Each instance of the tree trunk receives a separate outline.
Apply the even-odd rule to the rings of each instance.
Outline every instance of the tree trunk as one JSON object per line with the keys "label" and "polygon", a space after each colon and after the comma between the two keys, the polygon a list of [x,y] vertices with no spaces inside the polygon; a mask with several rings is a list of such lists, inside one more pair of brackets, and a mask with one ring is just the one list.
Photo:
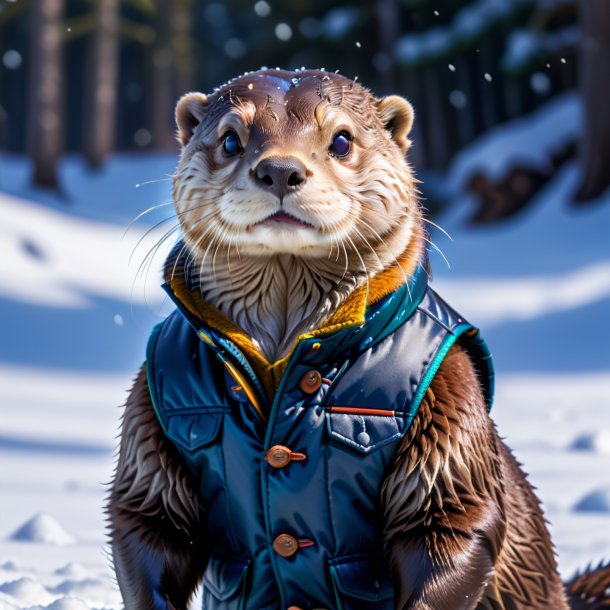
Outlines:
{"label": "tree trunk", "polygon": [[115,149],[119,40],[119,0],[98,0],[96,7],[96,28],[91,37],[87,67],[84,114],[84,132],[83,151],[88,165],[92,168],[99,168],[111,152]]}
{"label": "tree trunk", "polygon": [[378,52],[383,59],[380,63],[384,69],[379,70],[379,74],[381,86],[381,90],[383,94],[395,93],[396,89],[395,71],[394,48],[399,34],[400,22],[400,15],[396,0],[376,0],[374,7],[374,11],[377,24],[378,40]]}
{"label": "tree trunk", "polygon": [[170,26],[171,14],[170,2],[160,2],[158,7],[155,44],[153,49],[152,66],[152,138],[151,145],[158,150],[174,150],[176,145],[173,116],[174,85],[173,78],[173,65],[171,49],[171,30]]}
{"label": "tree trunk", "polygon": [[174,67],[176,92],[178,97],[194,89],[195,60],[196,54],[193,39],[192,25],[194,20],[193,11],[193,0],[172,0],[171,34],[171,44]]}
{"label": "tree trunk", "polygon": [[30,10],[30,59],[29,63],[30,79],[28,102],[28,153],[34,165],[33,181],[35,185],[60,190],[57,175],[57,164],[62,153],[63,141],[62,91],[63,83],[63,53],[62,20],[64,8],[64,0],[39,0],[32,3]]}
{"label": "tree trunk", "polygon": [[194,89],[195,55],[192,30],[193,18],[193,0],[172,0],[159,4],[157,35],[157,40],[153,55],[153,87],[155,94],[153,101],[153,114],[152,145],[159,150],[176,150],[176,143],[174,121],[174,106],[181,95]]}
{"label": "tree trunk", "polygon": [[597,197],[610,185],[610,112],[608,112],[608,100],[610,96],[610,6],[607,0],[580,0],[580,11],[583,35],[580,56],[580,88],[584,104],[584,130],[579,152],[582,177],[582,181],[576,197],[579,202]]}

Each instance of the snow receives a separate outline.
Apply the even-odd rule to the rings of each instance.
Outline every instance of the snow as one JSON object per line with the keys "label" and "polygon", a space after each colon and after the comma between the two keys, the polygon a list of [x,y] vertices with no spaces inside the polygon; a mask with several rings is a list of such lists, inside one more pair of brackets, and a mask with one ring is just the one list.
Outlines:
{"label": "snow", "polygon": [[75,541],[54,518],[48,515],[40,513],[30,519],[7,538],[12,541],[31,542],[61,546],[71,544]]}
{"label": "snow", "polygon": [[610,428],[603,428],[595,431],[588,431],[577,437],[573,442],[571,446],[572,449],[595,452],[601,455],[606,455],[610,456]]}
{"label": "snow", "polygon": [[332,9],[326,13],[322,20],[321,29],[324,36],[332,40],[337,40],[343,38],[358,22],[360,18],[360,10],[355,7],[340,7]]}
{"label": "snow", "polygon": [[[25,200],[0,194],[2,205],[2,222],[0,226],[0,239],[4,245],[4,255],[0,260],[0,298],[8,298],[26,303],[67,308],[81,308],[90,305],[90,298],[98,296],[138,304],[146,303],[146,295],[142,285],[136,285],[140,278],[134,277],[133,268],[125,264],[132,252],[147,252],[163,236],[164,230],[153,231],[140,242],[142,232],[128,231],[116,225],[72,217],[59,211],[44,209]],[[168,253],[166,248],[160,252],[160,261]],[[23,226],[23,216],[28,218],[27,226]]]}
{"label": "snow", "polygon": [[604,489],[596,490],[588,494],[577,503],[574,509],[575,511],[586,512],[598,512],[610,514],[610,488]]}
{"label": "snow", "polygon": [[[0,307],[4,323],[0,354],[2,429],[0,433],[0,488],[2,492],[2,519],[0,523],[0,609],[5,610],[108,610],[121,608],[121,599],[113,579],[105,536],[104,498],[112,473],[121,408],[144,353],[146,338],[152,326],[163,314],[158,268],[162,254],[155,261],[145,290],[142,281],[131,291],[139,260],[129,266],[129,257],[139,238],[164,216],[145,217],[122,238],[130,219],[159,201],[160,189],[168,191],[167,181],[136,188],[135,183],[172,174],[175,157],[115,157],[101,175],[87,173],[79,160],[69,158],[61,169],[69,204],[25,186],[28,170],[21,158],[0,158],[0,237],[7,253],[0,261]],[[517,219],[483,230],[470,228],[462,222],[472,201],[458,191],[469,169],[503,155],[511,134],[498,131],[487,143],[475,142],[454,165],[449,186],[455,190],[455,208],[438,222],[454,236],[452,242],[436,231],[431,234],[452,265],[448,270],[439,255],[432,253],[435,288],[466,317],[479,325],[493,352],[498,370],[496,401],[492,413],[500,431],[523,464],[542,499],[564,576],[610,555],[610,352],[604,339],[610,316],[610,193],[589,207],[575,210],[570,199],[579,180],[576,167],[567,164]],[[540,116],[550,130],[563,131],[566,118],[575,115],[574,102],[562,100],[563,111],[547,107],[556,122]],[[143,257],[160,234],[154,229],[138,256]],[[26,541],[12,539],[25,523]],[[535,124],[539,139],[548,138]]]}
{"label": "snow", "polygon": [[554,97],[529,116],[491,129],[469,146],[458,153],[452,162],[450,170],[450,180],[456,191],[460,191],[475,174],[481,173],[493,181],[500,181],[509,170],[515,167],[525,167],[549,173],[552,169],[551,157],[576,139],[581,129],[582,115],[582,105],[576,93],[566,93]]}
{"label": "snow", "polygon": [[541,60],[545,58],[554,56],[571,48],[575,48],[581,43],[581,32],[578,26],[572,25],[553,31],[535,31],[523,29],[517,29],[511,32],[508,38],[505,52],[501,60],[501,65],[507,72],[518,72],[525,69],[536,60]]}
{"label": "snow", "polygon": [[433,26],[421,32],[409,33],[399,38],[396,43],[394,52],[397,59],[401,64],[413,66],[429,61],[434,61],[455,51],[456,47],[472,45],[486,34],[496,25],[504,20],[508,19],[513,12],[521,10],[523,6],[533,5],[533,0],[516,0],[509,2],[502,0],[477,0],[469,3],[457,12],[453,18],[452,22],[444,26]]}

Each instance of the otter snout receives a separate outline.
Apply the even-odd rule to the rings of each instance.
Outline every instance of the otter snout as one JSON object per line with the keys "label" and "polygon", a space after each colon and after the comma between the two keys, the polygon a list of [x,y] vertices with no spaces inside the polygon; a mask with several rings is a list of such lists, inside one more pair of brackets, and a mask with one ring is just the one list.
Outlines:
{"label": "otter snout", "polygon": [[253,172],[253,177],[257,185],[265,190],[274,194],[281,200],[285,195],[298,190],[304,185],[308,178],[308,172],[305,166],[298,158],[290,156],[271,156],[260,161]]}

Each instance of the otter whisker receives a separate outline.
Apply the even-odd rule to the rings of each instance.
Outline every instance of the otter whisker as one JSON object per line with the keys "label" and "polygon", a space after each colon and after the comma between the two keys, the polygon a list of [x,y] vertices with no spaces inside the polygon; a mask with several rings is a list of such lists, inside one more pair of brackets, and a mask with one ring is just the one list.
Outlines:
{"label": "otter whisker", "polygon": [[439,253],[445,262],[449,270],[450,268],[451,270],[451,266],[448,260],[440,248],[433,242],[425,237],[422,237],[424,241],[428,243],[435,250]]}
{"label": "otter whisker", "polygon": [[429,224],[437,229],[447,237],[450,241],[454,241],[451,235],[443,228],[441,226],[426,218],[421,213],[420,218],[425,223]]}
{"label": "otter whisker", "polygon": [[135,253],[137,249],[141,243],[150,233],[154,231],[160,226],[164,223],[172,220],[179,219],[184,215],[188,213],[204,207],[205,207],[205,203],[182,211],[177,213],[162,220],[158,222],[146,231],[140,238],[134,247],[132,251],[128,260],[128,264],[130,264]]}
{"label": "otter whisker", "polygon": [[147,300],[147,286],[148,274],[152,266],[152,264],[158,251],[165,241],[178,229],[180,229],[180,225],[177,224],[165,233],[147,253],[140,264],[132,282],[131,295],[132,304],[136,281],[143,277],[144,282],[143,289],[143,293],[144,301],[148,309],[151,310]]}
{"label": "otter whisker", "polygon": [[364,273],[366,281],[366,301],[367,303],[370,291],[369,273],[365,263],[356,246],[350,236],[346,234],[345,236],[350,243],[361,264],[362,264],[362,269]]}
{"label": "otter whisker", "polygon": [[156,183],[164,182],[168,182],[173,180],[175,176],[173,175],[166,175],[166,177],[164,178],[155,179],[137,183],[135,188],[138,188],[145,185]]}
{"label": "otter whisker", "polygon": [[216,272],[216,258],[221,245],[225,240],[225,236],[229,230],[227,227],[221,227],[220,229],[221,231],[216,248],[215,247],[214,253],[212,259],[212,272],[214,281],[217,281]]}
{"label": "otter whisker", "polygon": [[168,206],[173,206],[174,204],[173,200],[167,200],[169,201],[156,205],[152,206],[136,215],[128,224],[123,233],[121,239],[124,239],[126,235],[133,225],[144,216],[149,213],[160,208]]}

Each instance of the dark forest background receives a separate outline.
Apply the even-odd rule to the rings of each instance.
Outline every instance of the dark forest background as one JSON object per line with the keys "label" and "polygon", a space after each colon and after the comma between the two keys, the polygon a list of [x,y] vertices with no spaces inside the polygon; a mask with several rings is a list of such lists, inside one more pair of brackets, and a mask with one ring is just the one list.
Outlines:
{"label": "dark forest background", "polygon": [[[224,0],[0,0],[0,149],[31,156],[33,182],[39,186],[59,190],[57,163],[65,152],[83,153],[92,170],[101,167],[113,151],[176,151],[172,108],[182,93],[193,90],[207,91],[237,74],[264,66],[294,69],[303,66],[337,70],[368,85],[375,94],[399,93],[412,100],[417,116],[412,160],[421,175],[431,177],[446,170],[456,152],[490,128],[526,115],[551,98],[567,90],[580,89],[586,111],[583,136],[553,154],[554,167],[578,155],[583,175],[577,198],[584,201],[599,194],[610,182],[610,3],[606,0],[439,0],[432,2],[425,0]],[[479,220],[500,218],[517,211],[548,177],[517,166],[495,183],[482,175],[471,179],[470,189],[479,192],[487,213],[478,215]],[[428,192],[431,206],[443,204],[441,192]],[[433,191],[433,178],[424,183]]]}

